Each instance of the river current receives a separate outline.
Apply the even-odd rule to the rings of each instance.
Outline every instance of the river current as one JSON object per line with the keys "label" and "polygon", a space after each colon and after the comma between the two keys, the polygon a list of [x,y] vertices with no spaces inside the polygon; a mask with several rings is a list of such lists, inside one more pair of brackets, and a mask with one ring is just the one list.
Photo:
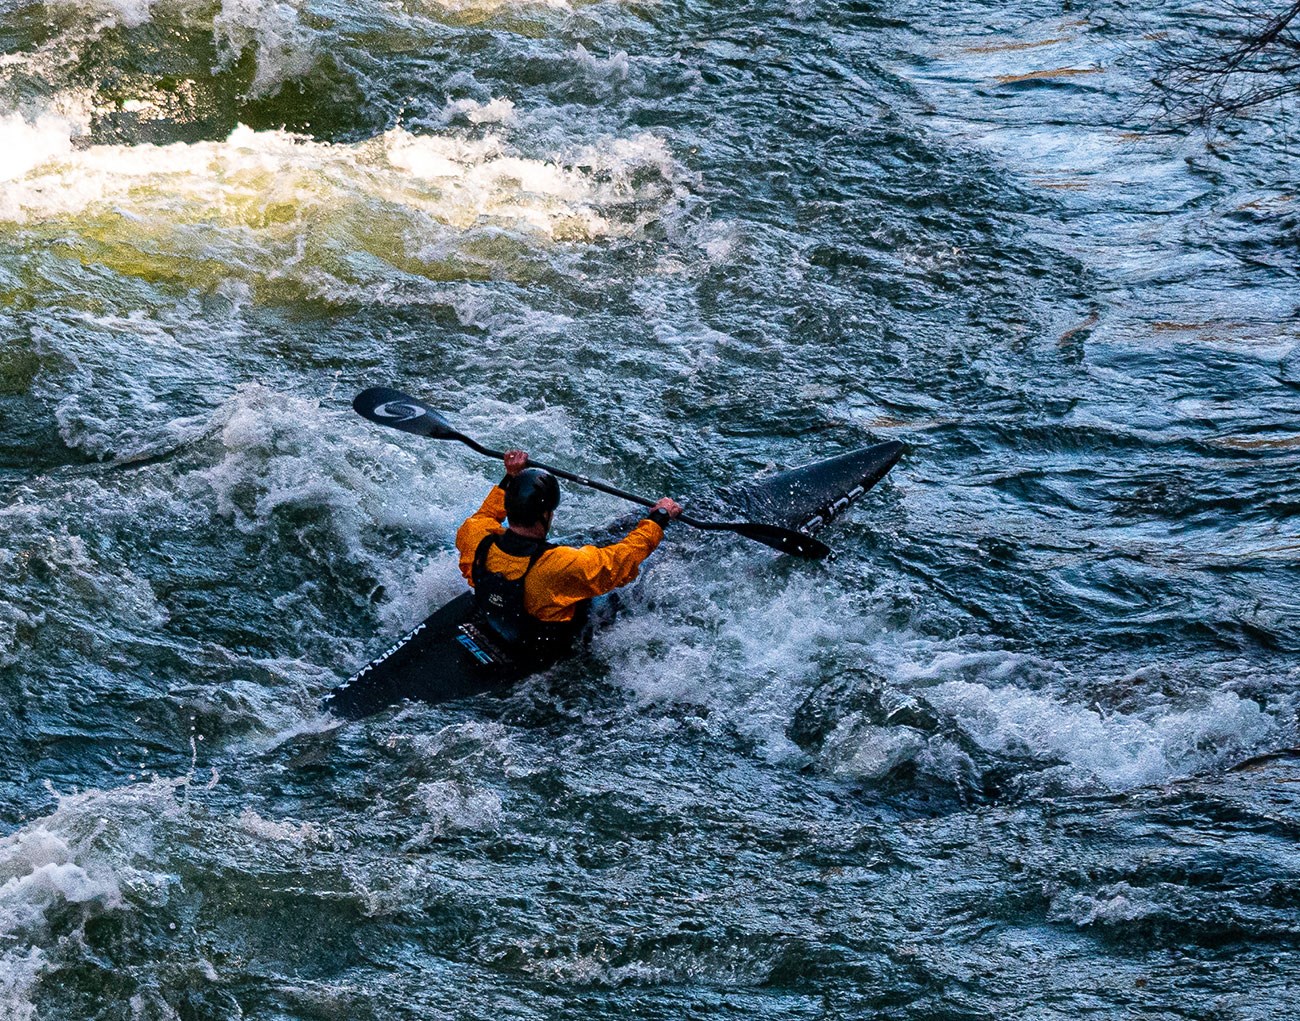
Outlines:
{"label": "river current", "polygon": [[[1300,328],[1297,324],[1296,110],[1280,107],[1216,134],[1143,131],[1142,89],[1153,48],[1215,14],[1189,4],[912,3],[499,0],[18,0],[0,8],[0,1017],[17,1021],[384,1021],[402,1018],[1278,1019],[1300,1014],[1300,583]],[[317,708],[324,693],[461,587],[451,538],[501,472],[467,449],[376,429],[350,412],[351,395],[374,383],[402,387],[441,408],[465,433],[646,492],[712,507],[729,484],[883,439],[902,439],[908,452],[886,481],[827,531],[835,560],[799,563],[742,540],[674,527],[592,653],[497,696],[338,725]],[[567,536],[595,535],[627,507],[569,486],[559,515]]]}

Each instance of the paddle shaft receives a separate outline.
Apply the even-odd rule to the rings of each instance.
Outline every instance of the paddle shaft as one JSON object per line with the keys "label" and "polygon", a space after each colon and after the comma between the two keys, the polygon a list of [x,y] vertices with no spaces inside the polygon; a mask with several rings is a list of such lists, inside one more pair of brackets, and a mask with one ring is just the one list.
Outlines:
{"label": "paddle shaft", "polygon": [[[454,429],[436,410],[402,392],[386,387],[371,387],[356,396],[353,401],[353,409],[372,422],[402,431],[431,438],[457,440],[479,453],[494,459],[504,459],[504,453],[487,447]],[[830,547],[807,534],[783,527],[755,522],[721,522],[707,521],[680,514],[676,520],[702,530],[730,531],[784,552],[807,558],[823,558],[831,553]],[[601,491],[652,509],[657,502],[603,482],[547,465],[529,461],[533,466],[575,483]]]}
{"label": "paddle shaft", "polygon": [[[623,499],[647,507],[652,508],[656,506],[657,501],[619,488],[603,481],[580,475],[560,468],[529,459],[526,466],[540,469],[561,478]],[[456,432],[449,437],[458,440],[477,452],[494,459],[503,460],[506,453],[485,447],[466,435]],[[686,524],[703,529],[731,529],[731,524],[704,521],[682,514],[676,519]]]}

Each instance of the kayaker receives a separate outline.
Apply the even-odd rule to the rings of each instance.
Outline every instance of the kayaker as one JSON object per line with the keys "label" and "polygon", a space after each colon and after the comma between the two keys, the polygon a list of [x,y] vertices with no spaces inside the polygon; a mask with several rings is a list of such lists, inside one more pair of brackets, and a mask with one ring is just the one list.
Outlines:
{"label": "kayaker", "polygon": [[622,541],[606,546],[553,546],[545,541],[561,496],[557,479],[545,470],[527,467],[528,453],[517,449],[504,453],[506,477],[490,492],[479,509],[461,525],[456,536],[461,571],[475,592],[477,608],[508,653],[546,660],[558,658],[570,650],[587,621],[592,599],[608,593],[636,579],[640,564],[659,546],[667,523],[683,510],[672,498],[663,497]]}

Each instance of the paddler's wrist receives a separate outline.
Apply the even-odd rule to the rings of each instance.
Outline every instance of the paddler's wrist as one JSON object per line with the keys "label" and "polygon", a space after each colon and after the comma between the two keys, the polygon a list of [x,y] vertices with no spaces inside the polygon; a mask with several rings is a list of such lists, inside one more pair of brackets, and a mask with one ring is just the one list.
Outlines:
{"label": "paddler's wrist", "polygon": [[662,530],[666,530],[670,517],[667,510],[660,508],[656,508],[646,515],[646,519],[658,525]]}

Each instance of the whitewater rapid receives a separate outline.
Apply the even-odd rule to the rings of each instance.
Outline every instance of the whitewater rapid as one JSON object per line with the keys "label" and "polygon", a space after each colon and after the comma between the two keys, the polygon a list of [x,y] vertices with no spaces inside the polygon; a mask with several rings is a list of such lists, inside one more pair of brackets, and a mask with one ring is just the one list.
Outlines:
{"label": "whitewater rapid", "polygon": [[[349,5],[320,0],[63,0],[0,12],[0,703],[0,1015],[24,1021],[359,1017],[868,1017],[1285,1016],[1296,958],[1297,522],[1293,164],[1285,119],[1266,116],[1224,138],[1143,133],[1133,106],[1151,35],[1192,25],[1193,11],[927,5],[431,2]],[[501,471],[465,448],[375,429],[350,412],[351,395],[372,384],[402,386],[493,447],[519,444],[571,469],[718,510],[729,484],[871,442],[901,438],[909,449],[889,479],[825,534],[838,558],[812,565],[674,527],[592,652],[492,699],[400,710],[355,727],[321,713],[320,696],[463,587],[451,537]],[[561,509],[564,538],[597,535],[627,507],[569,486]]]}

